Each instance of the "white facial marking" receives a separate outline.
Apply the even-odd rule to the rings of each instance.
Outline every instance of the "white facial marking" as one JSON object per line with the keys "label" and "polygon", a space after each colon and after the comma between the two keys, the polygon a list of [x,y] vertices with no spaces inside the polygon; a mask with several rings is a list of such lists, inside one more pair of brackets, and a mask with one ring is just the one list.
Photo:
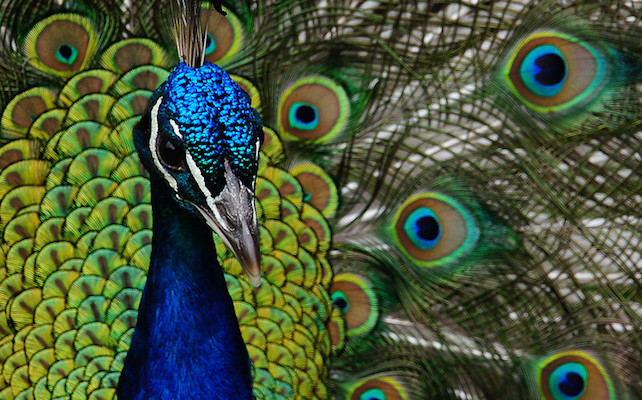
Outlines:
{"label": "white facial marking", "polygon": [[154,105],[151,111],[151,128],[149,144],[150,153],[152,156],[153,161],[156,166],[170,186],[175,192],[178,197],[178,187],[177,182],[162,165],[158,153],[157,145],[156,145],[159,133],[158,115],[160,106],[164,97],[159,97],[159,98]]}
{"label": "white facial marking", "polygon": [[203,176],[201,171],[195,162],[189,151],[186,151],[186,161],[189,169],[201,192],[205,195],[207,204],[209,208],[216,218],[223,226],[223,228],[227,229],[229,228],[221,217],[215,204],[215,201],[210,191],[207,187]]}
{"label": "white facial marking", "polygon": [[175,135],[181,139],[183,139],[183,138],[182,134],[181,134],[177,123],[172,119],[170,119],[169,122],[173,129]]}
{"label": "white facial marking", "polygon": [[255,146],[255,159],[257,160],[259,159],[260,145],[260,141],[257,137],[257,140]]}

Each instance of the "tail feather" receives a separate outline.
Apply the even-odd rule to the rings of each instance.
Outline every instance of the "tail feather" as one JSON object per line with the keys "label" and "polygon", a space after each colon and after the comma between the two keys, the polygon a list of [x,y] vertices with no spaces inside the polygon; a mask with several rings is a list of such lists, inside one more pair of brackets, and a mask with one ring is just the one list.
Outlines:
{"label": "tail feather", "polygon": [[[634,4],[562,3],[519,1],[499,3],[342,1],[322,2],[223,2],[224,17],[204,3],[205,59],[228,69],[258,109],[265,125],[260,171],[256,191],[264,269],[262,287],[254,290],[229,252],[217,246],[253,366],[256,398],[452,399],[579,398],[638,398],[642,391],[636,372],[640,363],[640,172],[641,9]],[[149,182],[135,152],[130,134],[150,95],[177,61],[167,2],[49,2],[2,2],[0,53],[2,124],[0,158],[0,364],[0,398],[112,398],[133,330],[150,254],[152,229]]]}

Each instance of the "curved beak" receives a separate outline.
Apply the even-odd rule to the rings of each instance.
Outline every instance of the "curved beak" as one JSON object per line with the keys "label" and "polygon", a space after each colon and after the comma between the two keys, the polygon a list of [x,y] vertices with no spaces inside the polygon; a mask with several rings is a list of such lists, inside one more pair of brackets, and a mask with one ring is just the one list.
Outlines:
{"label": "curved beak", "polygon": [[194,204],[206,220],[209,226],[219,235],[234,254],[250,278],[252,285],[256,287],[261,285],[260,250],[259,230],[254,200],[254,191],[247,187],[235,176],[226,161],[225,170],[226,186],[216,198],[207,198],[207,207]]}

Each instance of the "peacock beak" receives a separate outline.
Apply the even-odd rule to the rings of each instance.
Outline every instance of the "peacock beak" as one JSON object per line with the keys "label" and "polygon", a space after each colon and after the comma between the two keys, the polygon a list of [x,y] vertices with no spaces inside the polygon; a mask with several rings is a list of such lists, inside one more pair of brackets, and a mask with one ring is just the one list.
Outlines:
{"label": "peacock beak", "polygon": [[247,187],[235,176],[226,161],[225,169],[226,186],[216,198],[208,197],[207,202],[207,207],[195,204],[211,228],[219,235],[236,257],[250,278],[252,284],[256,287],[260,286],[261,282],[259,226],[254,201],[254,191]]}

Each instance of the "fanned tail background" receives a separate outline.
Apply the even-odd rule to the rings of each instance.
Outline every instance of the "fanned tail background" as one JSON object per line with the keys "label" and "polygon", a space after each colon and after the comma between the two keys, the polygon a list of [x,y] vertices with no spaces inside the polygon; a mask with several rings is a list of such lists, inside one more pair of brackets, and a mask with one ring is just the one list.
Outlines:
{"label": "fanned tail background", "polygon": [[[265,125],[256,195],[261,233],[263,275],[261,288],[253,288],[237,261],[220,242],[217,247],[254,369],[255,394],[258,399],[631,399],[642,398],[641,224],[642,188],[641,148],[642,4],[636,1],[601,2],[597,1],[292,1],[222,2],[226,17],[204,2],[202,22],[207,26],[206,60],[221,65],[250,96]],[[0,175],[0,399],[112,399],[134,327],[149,260],[152,230],[149,182],[133,146],[131,132],[152,93],[177,62],[168,1],[3,1],[0,6],[0,101],[2,105]]]}

